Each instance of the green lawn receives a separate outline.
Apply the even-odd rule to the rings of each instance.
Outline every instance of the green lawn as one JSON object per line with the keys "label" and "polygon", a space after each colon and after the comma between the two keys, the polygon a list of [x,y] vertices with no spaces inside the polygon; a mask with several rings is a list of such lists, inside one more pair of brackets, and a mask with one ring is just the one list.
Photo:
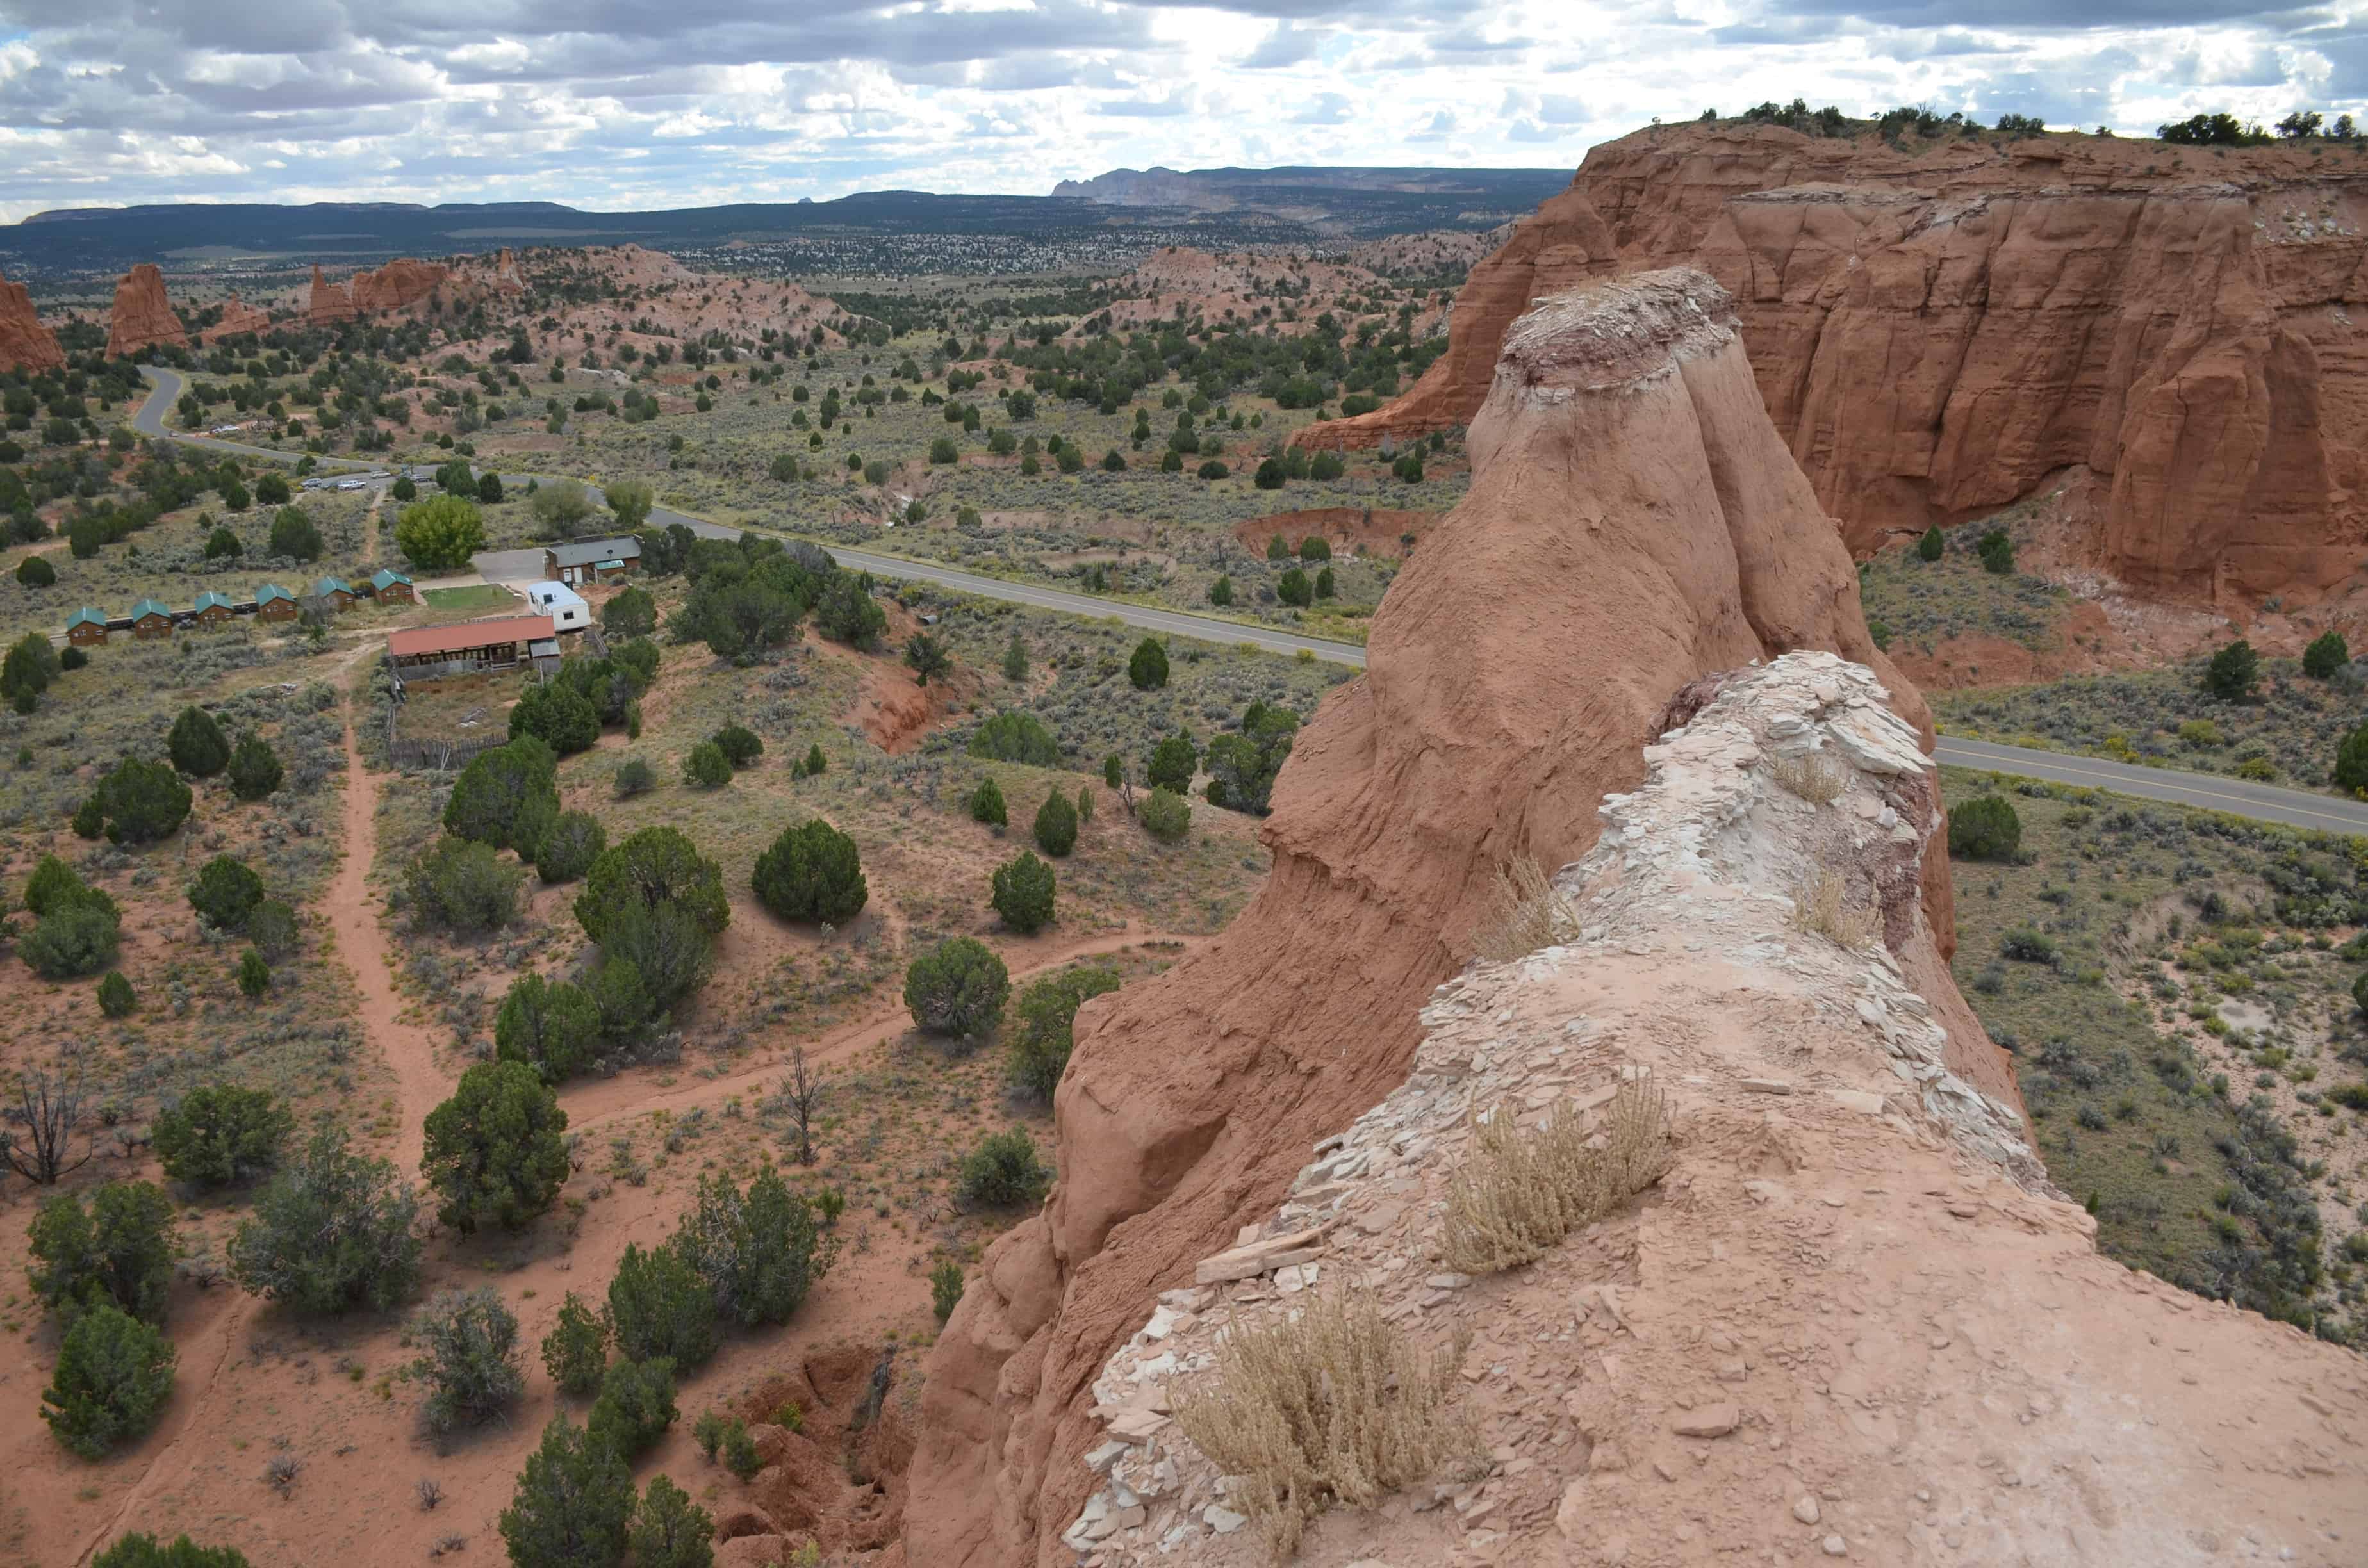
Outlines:
{"label": "green lawn", "polygon": [[425,589],[422,596],[429,606],[439,610],[470,611],[498,609],[518,605],[520,601],[507,589],[495,584],[477,584],[452,587]]}

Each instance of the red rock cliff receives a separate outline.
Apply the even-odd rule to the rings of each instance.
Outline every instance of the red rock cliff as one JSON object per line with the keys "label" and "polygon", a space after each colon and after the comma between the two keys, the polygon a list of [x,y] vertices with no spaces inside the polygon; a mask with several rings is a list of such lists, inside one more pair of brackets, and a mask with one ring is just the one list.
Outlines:
{"label": "red rock cliff", "polygon": [[0,278],[0,370],[38,371],[63,368],[65,358],[52,332],[40,323],[25,286]]}
{"label": "red rock cliff", "polygon": [[1829,141],[1771,128],[1685,127],[1644,131],[1592,150],[1576,178],[1469,276],[1454,313],[1450,349],[1406,395],[1377,413],[1303,431],[1304,445],[1362,445],[1466,422],[1480,406],[1501,335],[1533,298],[1587,278],[1680,261],[1697,261],[1733,292],[1768,413],[1857,551],[1869,552],[1893,533],[1974,517],[2016,501],[2075,464],[2110,477],[2110,501],[2089,537],[2094,563],[2135,588],[2165,597],[2231,605],[2331,589],[2354,573],[2368,524],[2368,352],[2351,315],[2368,304],[2368,163],[2351,152],[2281,147],[2226,152],[2062,136],[2004,143]]}
{"label": "red rock cliff", "polygon": [[[1471,427],[1475,483],[1405,570],[1373,623],[1366,676],[1328,698],[1282,774],[1265,835],[1275,859],[1269,882],[1222,937],[1167,974],[1087,1006],[1056,1102],[1058,1184],[1046,1210],[995,1244],[930,1358],[907,1517],[909,1561],[958,1568],[1069,1560],[1060,1542],[1093,1477],[1075,1461],[1099,1430],[1085,1415],[1090,1381],[1161,1289],[1190,1281],[1191,1264],[1270,1209],[1316,1139],[1338,1130],[1404,1080],[1427,993],[1465,960],[1498,864],[1523,855],[1559,867],[1596,841],[1600,801],[1644,778],[1643,745],[1670,722],[1672,699],[1695,678],[1796,648],[1827,649],[1875,667],[1930,740],[1921,702],[1868,640],[1849,554],[1764,415],[1725,293],[1705,275],[1685,268],[1600,286],[1597,299],[1540,309],[1504,347],[1493,390]],[[2009,1071],[1960,1003],[1950,1011],[1952,1066],[1985,1090],[2013,1099]],[[1923,861],[1924,905],[1942,946],[1951,928],[1945,860]]]}
{"label": "red rock cliff", "polygon": [[352,294],[345,285],[331,283],[316,263],[313,268],[307,308],[307,321],[312,325],[327,325],[351,319],[357,314]]}
{"label": "red rock cliff", "polygon": [[181,321],[170,306],[161,273],[154,263],[138,264],[118,282],[112,308],[107,354],[110,358],[133,356],[158,346],[186,347],[188,340]]}

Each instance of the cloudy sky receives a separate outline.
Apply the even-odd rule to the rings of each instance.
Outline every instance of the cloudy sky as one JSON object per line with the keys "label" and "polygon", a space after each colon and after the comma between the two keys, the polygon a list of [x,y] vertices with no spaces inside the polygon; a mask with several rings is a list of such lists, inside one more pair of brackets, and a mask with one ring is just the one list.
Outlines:
{"label": "cloudy sky", "polygon": [[877,187],[1044,193],[1055,180],[1119,167],[1320,163],[1574,167],[1588,145],[1648,121],[1799,95],[1859,113],[1900,101],[2136,132],[2204,108],[2272,119],[2294,108],[2368,108],[2368,0],[2275,6],[2221,0],[1664,0],[1633,5],[1572,0],[0,0],[0,222],[48,208],[169,200],[554,199],[601,210],[829,197]]}

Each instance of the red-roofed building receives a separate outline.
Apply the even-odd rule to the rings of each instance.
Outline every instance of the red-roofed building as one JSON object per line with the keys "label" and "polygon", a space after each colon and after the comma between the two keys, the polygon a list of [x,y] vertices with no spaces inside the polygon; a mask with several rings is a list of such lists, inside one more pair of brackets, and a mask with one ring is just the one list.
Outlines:
{"label": "red-roofed building", "polygon": [[557,663],[553,619],[548,615],[518,615],[472,621],[404,629],[388,634],[388,663],[399,679],[425,679],[515,667],[533,656],[536,643],[549,644],[552,662]]}

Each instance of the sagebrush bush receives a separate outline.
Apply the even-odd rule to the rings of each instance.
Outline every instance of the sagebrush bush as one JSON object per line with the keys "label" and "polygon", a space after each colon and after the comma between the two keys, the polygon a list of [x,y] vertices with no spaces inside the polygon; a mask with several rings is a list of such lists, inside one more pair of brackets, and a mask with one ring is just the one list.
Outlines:
{"label": "sagebrush bush", "polygon": [[1546,947],[1571,942],[1579,935],[1577,909],[1554,885],[1547,870],[1533,858],[1525,856],[1497,866],[1489,911],[1473,936],[1474,952],[1479,957],[1501,961],[1520,958]]}
{"label": "sagebrush bush", "polygon": [[1241,1478],[1228,1502],[1258,1522],[1278,1559],[1295,1553],[1305,1525],[1332,1506],[1371,1507],[1388,1493],[1414,1484],[1475,1453],[1474,1427],[1459,1405],[1459,1367],[1469,1343],[1469,1330],[1428,1355],[1384,1318],[1372,1296],[1326,1295],[1314,1299],[1289,1318],[1234,1330],[1217,1351],[1214,1369],[1187,1382],[1175,1403],[1176,1422],[1223,1472]]}
{"label": "sagebrush bush", "polygon": [[1849,951],[1863,951],[1874,945],[1881,936],[1881,920],[1873,911],[1850,902],[1848,880],[1831,868],[1820,868],[1795,894],[1792,922],[1798,929],[1825,937]]}
{"label": "sagebrush bush", "polygon": [[1501,1107],[1474,1129],[1470,1152],[1449,1184],[1442,1256],[1452,1267],[1473,1274],[1494,1272],[1543,1256],[1575,1230],[1593,1221],[1660,1178],[1670,1165],[1665,1098],[1648,1079],[1622,1084],[1597,1127],[1565,1101],[1542,1128],[1523,1130],[1509,1108]]}
{"label": "sagebrush bush", "polygon": [[1822,751],[1818,751],[1794,756],[1780,756],[1770,764],[1770,776],[1779,786],[1794,795],[1816,804],[1827,804],[1839,798],[1848,787],[1849,768]]}
{"label": "sagebrush bush", "polygon": [[1956,858],[2011,862],[2021,851],[2021,822],[2011,803],[1998,795],[1983,795],[1964,802],[1948,812],[1949,853]]}
{"label": "sagebrush bush", "polygon": [[418,1198],[390,1162],[351,1153],[344,1131],[331,1125],[316,1131],[306,1146],[265,1188],[228,1247],[232,1273],[244,1289],[309,1312],[340,1312],[360,1305],[381,1311],[408,1297],[417,1282],[420,1244],[413,1230]]}

